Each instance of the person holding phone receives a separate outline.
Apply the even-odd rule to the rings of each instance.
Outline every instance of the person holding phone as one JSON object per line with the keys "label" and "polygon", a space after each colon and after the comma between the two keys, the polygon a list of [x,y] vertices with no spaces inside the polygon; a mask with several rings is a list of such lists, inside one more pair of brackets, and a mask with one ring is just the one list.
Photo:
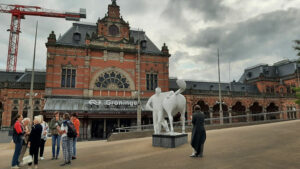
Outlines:
{"label": "person holding phone", "polygon": [[[57,159],[58,159],[60,148],[60,141],[61,137],[58,132],[57,127],[60,127],[62,123],[62,121],[59,116],[59,112],[54,112],[54,117],[51,121],[49,125],[50,131],[51,129],[52,139],[52,160]],[[56,145],[57,147],[56,151],[55,152]]]}

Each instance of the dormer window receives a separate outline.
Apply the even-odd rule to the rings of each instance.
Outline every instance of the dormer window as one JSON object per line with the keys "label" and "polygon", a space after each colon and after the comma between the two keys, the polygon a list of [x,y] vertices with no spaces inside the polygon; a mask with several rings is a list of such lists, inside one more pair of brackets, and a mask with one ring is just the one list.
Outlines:
{"label": "dormer window", "polygon": [[109,28],[109,34],[113,36],[115,36],[119,34],[119,28],[115,25],[111,25]]}
{"label": "dormer window", "polygon": [[250,79],[252,76],[252,72],[248,72],[247,75]]}
{"label": "dormer window", "polygon": [[76,41],[80,41],[81,39],[81,34],[79,32],[75,32],[73,35],[73,40]]}

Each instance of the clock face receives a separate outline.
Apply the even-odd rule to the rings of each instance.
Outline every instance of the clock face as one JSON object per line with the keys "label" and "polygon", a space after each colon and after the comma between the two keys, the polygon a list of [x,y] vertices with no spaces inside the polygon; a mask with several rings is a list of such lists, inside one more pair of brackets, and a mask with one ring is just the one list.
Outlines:
{"label": "clock face", "polygon": [[113,36],[115,36],[119,34],[119,28],[115,25],[111,25],[109,28],[109,34]]}

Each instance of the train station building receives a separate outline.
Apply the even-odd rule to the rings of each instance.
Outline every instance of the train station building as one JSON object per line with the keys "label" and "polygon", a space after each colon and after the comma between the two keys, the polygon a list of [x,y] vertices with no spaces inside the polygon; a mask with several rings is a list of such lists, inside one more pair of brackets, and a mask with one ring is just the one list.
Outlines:
{"label": "train station building", "polygon": [[[120,15],[120,8],[114,0],[108,7],[108,13],[94,24],[76,23],[60,37],[56,36],[55,32],[51,32],[47,40],[46,72],[36,72],[34,87],[34,108],[35,114],[42,114],[46,116],[46,120],[50,120],[53,116],[53,112],[57,111],[61,112],[78,113],[81,122],[80,137],[84,139],[98,139],[107,138],[114,128],[119,127],[133,126],[137,124],[138,88],[140,87],[141,104],[142,108],[142,124],[152,124],[152,112],[146,110],[145,105],[149,97],[154,94],[155,87],[159,86],[163,92],[178,89],[175,79],[169,77],[169,60],[171,56],[166,44],[159,44],[160,48],[154,44],[144,31],[130,29],[130,24]],[[285,61],[270,65],[260,65],[245,69],[244,73],[238,82],[221,83],[222,95],[222,106],[225,118],[240,115],[264,113],[278,111],[296,110],[294,87],[299,86],[299,64],[295,61]],[[0,72],[0,124],[2,128],[10,127],[14,122],[14,117],[18,114],[27,115],[28,106],[31,70],[23,72]],[[187,99],[187,120],[191,119],[193,107],[198,104],[205,113],[207,118],[219,118],[218,83],[210,82],[187,81],[187,88],[184,94]],[[296,112],[286,113],[280,117],[272,115],[261,118],[245,119],[246,120],[255,120],[299,118],[300,114]],[[234,122],[229,119],[223,122],[228,123]],[[177,114],[174,119],[179,119]],[[210,123],[217,123],[215,120]]]}

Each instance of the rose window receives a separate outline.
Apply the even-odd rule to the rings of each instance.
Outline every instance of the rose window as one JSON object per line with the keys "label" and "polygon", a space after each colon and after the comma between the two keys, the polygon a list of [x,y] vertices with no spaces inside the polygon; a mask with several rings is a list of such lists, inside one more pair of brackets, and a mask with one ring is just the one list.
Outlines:
{"label": "rose window", "polygon": [[129,87],[130,86],[128,81],[125,76],[118,72],[112,71],[110,72],[106,72],[100,75],[97,79],[95,83],[95,85],[97,88],[108,89],[116,90],[117,89],[128,89]]}

